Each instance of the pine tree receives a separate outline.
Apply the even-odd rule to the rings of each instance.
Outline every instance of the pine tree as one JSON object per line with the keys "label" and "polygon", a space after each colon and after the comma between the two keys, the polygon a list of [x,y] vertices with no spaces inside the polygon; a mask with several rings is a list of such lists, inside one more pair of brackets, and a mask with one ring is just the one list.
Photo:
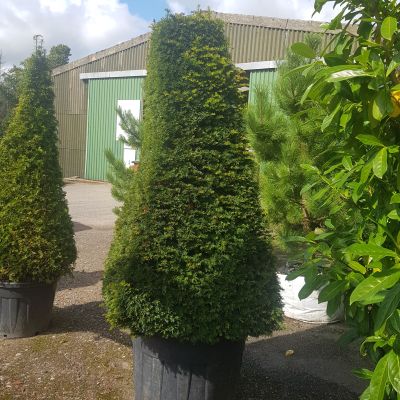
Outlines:
{"label": "pine tree", "polygon": [[[111,193],[116,200],[123,202],[127,196],[129,190],[132,188],[131,181],[133,179],[136,171],[126,166],[123,160],[117,158],[111,150],[106,150],[105,155],[110,167],[110,169],[107,174],[107,179],[112,185]],[[142,139],[142,122],[134,117],[131,111],[123,111],[119,106],[117,109],[117,114],[120,118],[120,126],[127,136],[121,136],[119,139],[125,144],[136,150],[136,155],[140,154],[141,143]],[[119,206],[113,210],[118,214],[119,210]]]}
{"label": "pine tree", "polygon": [[19,282],[23,281],[52,282],[71,270],[71,264],[76,260],[76,251],[72,224],[68,211],[58,159],[57,140],[57,125],[53,103],[54,97],[48,63],[43,49],[38,49],[25,63],[18,103],[8,126],[5,134],[0,140],[0,280]]}
{"label": "pine tree", "polygon": [[[332,135],[327,132],[322,136],[320,129],[321,122],[325,116],[325,112],[314,103],[308,102],[302,104],[301,99],[314,76],[305,74],[297,68],[310,62],[310,60],[295,54],[289,50],[287,54],[287,60],[279,64],[277,80],[271,92],[266,88],[261,87],[256,90],[254,103],[249,105],[246,115],[247,129],[251,144],[255,151],[260,168],[261,199],[277,245],[284,248],[286,237],[292,235],[305,234],[319,226],[322,216],[326,215],[327,208],[316,207],[308,192],[302,192],[303,188],[310,183],[311,176],[302,165],[320,166],[326,161],[325,152],[332,144]],[[320,35],[309,35],[306,39],[307,43],[316,53],[320,47],[321,39]]]}

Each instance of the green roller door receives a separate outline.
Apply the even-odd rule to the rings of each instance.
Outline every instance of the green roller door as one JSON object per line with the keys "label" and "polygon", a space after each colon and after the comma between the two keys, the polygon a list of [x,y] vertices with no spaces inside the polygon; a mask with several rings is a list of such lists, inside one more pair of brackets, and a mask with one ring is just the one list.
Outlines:
{"label": "green roller door", "polygon": [[252,102],[254,99],[254,94],[255,88],[260,86],[264,86],[271,89],[276,79],[277,73],[275,69],[267,69],[265,70],[258,70],[250,72],[249,87],[249,102]]}
{"label": "green roller door", "polygon": [[124,78],[90,79],[88,85],[88,102],[87,135],[85,173],[85,179],[107,181],[108,163],[105,156],[105,149],[111,149],[117,158],[123,159],[123,144],[116,139],[116,124],[117,118],[116,109],[119,100],[140,100],[142,97],[142,91],[143,77],[128,77]]}

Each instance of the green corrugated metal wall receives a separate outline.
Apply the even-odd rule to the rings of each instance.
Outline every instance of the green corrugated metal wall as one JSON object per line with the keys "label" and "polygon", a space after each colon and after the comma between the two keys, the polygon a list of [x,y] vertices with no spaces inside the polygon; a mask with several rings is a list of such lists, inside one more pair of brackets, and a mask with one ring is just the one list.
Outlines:
{"label": "green corrugated metal wall", "polygon": [[123,144],[116,139],[116,109],[118,100],[140,100],[142,96],[142,84],[144,78],[139,77],[129,78],[95,79],[89,80],[88,98],[87,139],[86,150],[85,179],[107,181],[106,177],[108,168],[108,164],[104,153],[106,149],[112,150],[117,157],[123,159]]}
{"label": "green corrugated metal wall", "polygon": [[[146,68],[146,61],[149,45],[150,34],[147,34],[117,45],[53,70],[54,80],[56,114],[59,121],[60,151],[60,160],[64,176],[83,176],[84,172],[85,158],[87,103],[87,82],[80,80],[80,73],[133,70]],[[311,32],[321,32],[320,23],[272,18],[215,13],[215,17],[224,21],[225,30],[234,63],[280,60],[284,58],[286,50],[292,43],[304,40],[304,36]],[[323,33],[323,46],[333,37],[332,33]]]}
{"label": "green corrugated metal wall", "polygon": [[272,87],[277,75],[276,69],[270,69],[268,70],[262,70],[254,71],[250,73],[249,86],[249,102],[252,102],[254,98],[254,92],[256,87],[262,86],[272,88]]}
{"label": "green corrugated metal wall", "polygon": [[[105,157],[105,149],[111,149],[117,158],[123,159],[123,145],[120,141],[116,140],[116,110],[118,100],[140,100],[142,97],[142,86],[144,78],[139,77],[131,78],[90,79],[88,85],[88,100],[87,137],[86,152],[85,175],[85,179],[106,181],[109,166]],[[249,88],[249,101],[251,101],[255,87],[262,85],[263,86],[271,87],[276,76],[276,71],[271,69],[255,71],[250,73]]]}

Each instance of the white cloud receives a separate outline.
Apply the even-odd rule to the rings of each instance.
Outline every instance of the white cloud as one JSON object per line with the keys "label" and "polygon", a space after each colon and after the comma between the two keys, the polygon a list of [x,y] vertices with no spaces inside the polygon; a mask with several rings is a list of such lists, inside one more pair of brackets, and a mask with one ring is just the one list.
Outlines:
{"label": "white cloud", "polygon": [[[127,5],[120,0],[0,0],[0,51],[3,57],[3,65],[9,66],[17,64],[30,55],[33,49],[33,35],[40,34],[44,36],[44,44],[47,49],[54,45],[62,43],[71,47],[72,51],[71,61],[136,36],[149,30],[150,22],[130,13]],[[310,19],[313,11],[313,0],[166,0],[170,9],[174,12],[189,12],[197,9],[198,5],[204,10],[208,7],[219,12],[248,14],[287,18]],[[327,20],[335,14],[328,7],[321,15],[317,15],[313,18],[321,21]],[[146,0],[135,0],[139,2]]]}
{"label": "white cloud", "polygon": [[312,18],[314,0],[226,0],[168,0],[168,6],[174,12],[183,12],[187,13],[196,9],[199,4],[202,9],[209,7],[213,10],[228,13],[236,13],[274,17],[309,20],[311,19],[322,21],[326,21],[336,14],[329,5],[322,10],[321,14],[317,14]]}
{"label": "white cloud", "polygon": [[54,45],[62,43],[68,45],[72,51],[72,59],[76,59],[134,37],[149,30],[150,22],[130,13],[127,5],[122,3],[118,0],[0,0],[0,49],[2,53],[3,63],[7,66],[17,64],[30,55],[33,49],[33,35],[40,34],[44,36],[44,44],[47,49]]}

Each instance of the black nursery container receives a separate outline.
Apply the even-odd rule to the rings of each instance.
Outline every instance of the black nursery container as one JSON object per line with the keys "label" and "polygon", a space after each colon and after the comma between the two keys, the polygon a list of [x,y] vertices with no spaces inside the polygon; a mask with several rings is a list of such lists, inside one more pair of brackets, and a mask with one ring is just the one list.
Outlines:
{"label": "black nursery container", "polygon": [[154,337],[150,338],[144,338],[138,337],[133,342],[135,373],[134,379],[135,387],[135,400],[232,400],[240,374],[244,342],[235,342],[223,341],[214,345],[181,343],[175,340]]}
{"label": "black nursery container", "polygon": [[48,328],[50,322],[56,288],[56,284],[14,283],[0,282],[0,338],[17,338],[33,336],[44,331]]}

